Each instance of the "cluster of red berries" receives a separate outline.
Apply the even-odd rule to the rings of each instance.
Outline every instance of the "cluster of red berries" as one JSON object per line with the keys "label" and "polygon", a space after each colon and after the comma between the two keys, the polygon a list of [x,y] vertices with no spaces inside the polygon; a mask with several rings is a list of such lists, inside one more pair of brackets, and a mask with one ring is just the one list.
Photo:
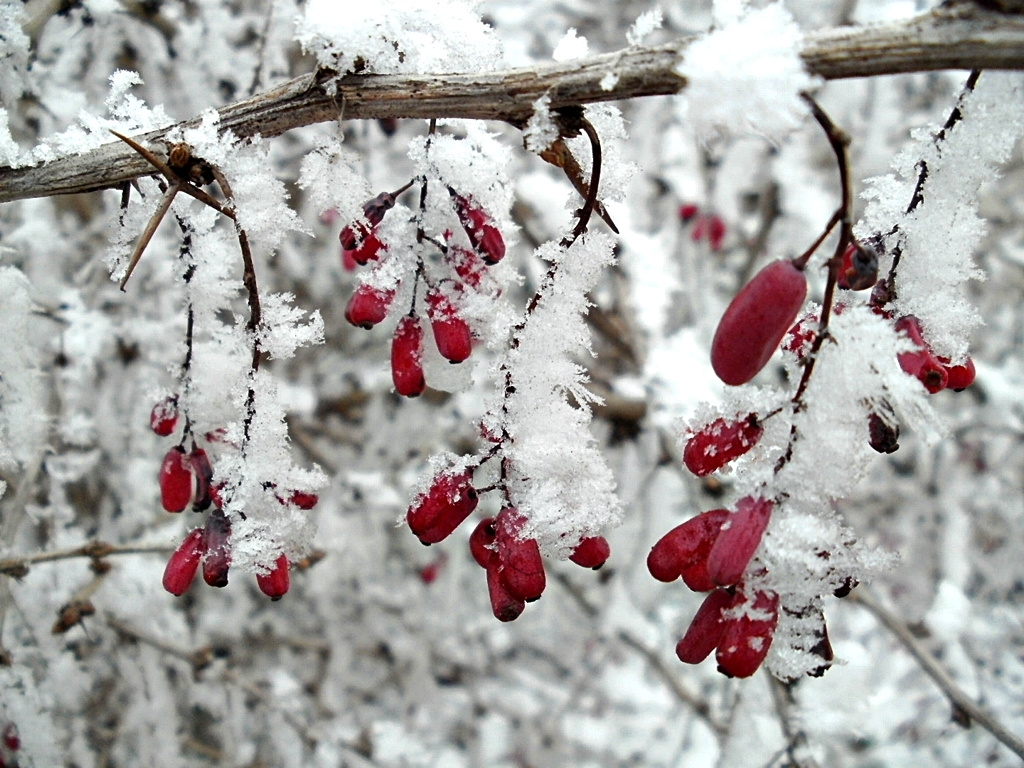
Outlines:
{"label": "cluster of red berries", "polygon": [[746,586],[744,576],[771,518],[773,503],[769,500],[747,496],[737,502],[735,511],[715,509],[700,514],[668,532],[653,547],[647,558],[647,566],[653,577],[666,583],[681,578],[691,590],[709,593],[676,648],[677,656],[685,663],[697,664],[715,650],[719,671],[731,677],[748,677],[756,671],[766,656],[771,645],[778,619],[779,600],[773,592]]}
{"label": "cluster of red berries", "polygon": [[[191,451],[186,452],[183,441],[166,452],[162,463],[159,478],[162,505],[167,512],[180,513],[190,506],[194,512],[202,512],[214,507],[203,527],[192,529],[169,559],[163,577],[163,587],[173,595],[180,596],[188,590],[201,567],[204,581],[212,587],[226,587],[231,563],[231,522],[222,509],[221,488],[213,483],[213,470],[206,450],[197,447],[193,438]],[[257,575],[257,582],[261,591],[273,600],[278,600],[289,590],[290,582],[288,558],[282,553],[267,574]],[[151,429],[160,436],[170,436],[176,430],[179,418],[177,398],[170,396],[156,405],[151,414]],[[283,504],[291,503],[303,510],[312,509],[319,500],[315,494],[295,491],[278,500]]]}
{"label": "cluster of red berries", "polygon": [[[458,311],[455,299],[468,287],[475,289],[480,285],[486,266],[498,263],[505,255],[505,241],[489,215],[469,198],[449,189],[455,214],[468,238],[471,249],[452,243],[451,232],[445,232],[445,244],[436,243],[450,271],[450,277],[427,287],[425,298],[427,316],[439,354],[453,364],[462,363],[472,354],[473,331]],[[399,320],[392,339],[391,362],[393,383],[400,396],[415,397],[422,393],[426,386],[423,369],[423,350],[424,328],[413,300],[411,310]],[[383,192],[363,206],[363,219],[345,226],[340,233],[344,266],[349,268],[379,260],[388,247],[377,236],[377,227],[395,203],[395,195]],[[347,305],[345,317],[352,325],[368,329],[383,321],[389,313],[397,290],[384,290],[364,283],[355,290]],[[422,270],[416,270],[416,280],[426,279]]]}
{"label": "cluster of red berries", "polygon": [[[538,540],[521,536],[526,519],[515,507],[505,506],[496,517],[481,520],[471,535],[469,542],[471,554],[479,565],[486,570],[489,595],[495,617],[504,622],[515,620],[525,610],[525,604],[540,599],[546,585],[546,575]],[[472,483],[473,468],[459,471],[443,471],[436,476],[427,490],[414,500],[407,513],[407,521],[411,529],[423,544],[428,545],[445,540],[476,509],[479,497]],[[603,566],[610,555],[610,546],[602,536],[582,538],[570,556],[570,560],[580,566],[597,570]]]}
{"label": "cluster of red berries", "polygon": [[685,224],[693,223],[690,236],[695,243],[707,238],[711,251],[716,253],[721,250],[727,230],[725,222],[719,214],[701,212],[699,206],[693,203],[686,203],[680,206],[678,213],[680,220]]}
{"label": "cluster of red berries", "polygon": [[18,764],[17,752],[21,750],[21,742],[19,733],[16,725],[12,722],[7,722],[0,731],[0,768],[17,768]]}

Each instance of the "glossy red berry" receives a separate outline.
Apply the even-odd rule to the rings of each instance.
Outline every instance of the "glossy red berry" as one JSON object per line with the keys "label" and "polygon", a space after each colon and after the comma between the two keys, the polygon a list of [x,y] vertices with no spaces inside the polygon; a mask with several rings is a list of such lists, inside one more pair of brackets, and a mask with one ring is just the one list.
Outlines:
{"label": "glossy red berry", "polygon": [[197,573],[202,558],[206,551],[205,534],[203,528],[196,528],[190,532],[169,559],[164,572],[162,584],[167,591],[176,596],[180,596],[186,592],[192,583]]}
{"label": "glossy red berry", "polygon": [[300,509],[307,511],[312,509],[318,504],[319,498],[317,494],[307,492],[293,491],[289,497],[289,501]]}
{"label": "glossy red berry", "polygon": [[415,397],[421,394],[425,388],[422,357],[423,349],[423,328],[417,316],[407,315],[401,318],[393,336],[391,355],[392,376],[395,389],[402,396]]}
{"label": "glossy red berry", "polygon": [[540,598],[546,586],[546,576],[538,542],[534,539],[521,537],[521,532],[526,520],[515,508],[507,507],[499,512],[495,522],[496,535],[495,544],[497,550],[500,575],[510,594],[529,603]]}
{"label": "glossy red berry", "polygon": [[288,592],[290,585],[289,559],[282,553],[276,560],[273,568],[266,574],[257,574],[257,582],[259,589],[273,601],[279,600]]}
{"label": "glossy red berry", "polygon": [[952,366],[946,365],[947,377],[947,387],[957,392],[962,391],[973,384],[976,376],[976,370],[972,359],[969,356],[962,365]]}
{"label": "glossy red berry", "polygon": [[468,324],[458,314],[451,302],[440,291],[432,290],[426,294],[427,311],[438,352],[451,363],[456,364],[465,361],[472,353],[472,334]]}
{"label": "glossy red berry", "polygon": [[228,583],[228,577],[231,560],[231,547],[230,543],[231,527],[230,520],[219,510],[215,510],[208,518],[204,531],[205,555],[203,559],[203,577],[207,584],[214,587],[225,587]]}
{"label": "glossy red berry", "polygon": [[496,537],[495,520],[492,516],[479,522],[470,536],[469,543],[470,551],[474,559],[480,567],[485,568],[489,567],[491,560],[498,555],[494,548],[494,542]]}
{"label": "glossy red berry", "polygon": [[428,490],[417,498],[407,512],[407,521],[414,534],[426,545],[437,543],[448,537],[476,508],[478,501],[478,496],[472,485],[472,470],[467,470],[460,473],[443,472],[435,478]]}
{"label": "glossy red berry", "polygon": [[574,563],[582,567],[598,570],[605,564],[611,553],[608,541],[603,536],[583,537],[568,559]]}
{"label": "glossy red berry", "polygon": [[195,481],[190,462],[182,446],[175,446],[166,453],[160,469],[159,482],[162,506],[166,511],[177,513],[183,511],[193,499]]}
{"label": "glossy red berry", "polygon": [[731,607],[735,600],[735,596],[725,589],[716,589],[707,596],[692,620],[685,634],[676,647],[676,655],[683,663],[698,664],[706,658],[718,647],[725,630],[725,620],[722,612]]}
{"label": "glossy red berry", "polygon": [[740,385],[749,381],[762,370],[793,323],[806,298],[808,287],[804,273],[791,260],[777,260],[764,267],[736,296],[728,307],[719,323],[711,347],[712,368],[722,381],[730,385]]}
{"label": "glossy red berry", "polygon": [[741,498],[737,503],[736,511],[725,520],[707,558],[709,574],[714,582],[720,586],[731,586],[739,582],[760,544],[761,540],[770,520],[773,507],[772,502],[762,498],[748,497]]}
{"label": "glossy red berry", "polygon": [[678,211],[679,218],[685,223],[687,223],[694,219],[699,214],[699,206],[693,203],[688,203],[681,205]]}
{"label": "glossy red berry", "polygon": [[758,591],[754,597],[753,604],[746,614],[739,617],[726,620],[723,634],[719,643],[716,658],[720,671],[730,677],[743,678],[751,676],[760,666],[770,649],[777,624],[779,603],[778,596],[770,592]]}
{"label": "glossy red berry", "polygon": [[525,601],[511,593],[501,574],[501,568],[496,557],[486,568],[488,590],[493,614],[499,621],[508,622],[517,619],[525,609]]}
{"label": "glossy red berry", "polygon": [[948,382],[948,372],[941,362],[932,352],[930,347],[924,340],[919,320],[911,314],[900,318],[895,325],[896,331],[904,333],[915,345],[916,349],[912,351],[900,353],[898,359],[901,368],[908,374],[916,377],[925,387],[929,393],[935,393],[945,388]]}
{"label": "glossy red berry", "polygon": [[731,513],[725,509],[716,509],[702,513],[674,528],[659,539],[650,552],[647,558],[647,567],[653,577],[659,581],[670,582],[679,578],[685,571],[705,562],[723,524]]}
{"label": "glossy red berry", "polygon": [[395,292],[391,290],[382,290],[363,283],[355,290],[350,298],[345,311],[345,319],[352,325],[366,329],[371,328],[385,319],[394,298]]}
{"label": "glossy red berry", "polygon": [[174,432],[179,418],[179,413],[176,396],[170,396],[159,402],[153,407],[150,418],[150,425],[153,432],[160,436],[169,436]]}
{"label": "glossy red berry", "polygon": [[721,468],[753,448],[758,442],[763,434],[763,428],[755,414],[750,414],[744,418],[736,421],[728,421],[722,418],[716,419],[693,434],[686,443],[683,455],[684,464],[695,475],[703,477]]}
{"label": "glossy red berry", "polygon": [[501,234],[485,211],[469,198],[452,192],[458,217],[474,248],[488,264],[494,264],[500,261],[505,255],[505,244]]}

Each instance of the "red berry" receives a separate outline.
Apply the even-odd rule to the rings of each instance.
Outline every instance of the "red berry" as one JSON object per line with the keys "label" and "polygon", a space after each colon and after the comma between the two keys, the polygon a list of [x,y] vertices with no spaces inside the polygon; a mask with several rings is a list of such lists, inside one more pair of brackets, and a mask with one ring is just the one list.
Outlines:
{"label": "red berry", "polygon": [[898,441],[900,432],[898,425],[886,422],[879,414],[872,412],[868,416],[869,438],[869,444],[872,449],[880,453],[889,454],[894,453],[899,447]]}
{"label": "red berry", "polygon": [[[381,250],[387,250],[387,246],[378,238],[375,229],[367,229],[361,222],[342,229],[343,241],[343,264],[348,257],[357,265],[366,265],[369,261],[378,259]],[[353,243],[352,247],[344,247],[345,242]]]}
{"label": "red berry", "polygon": [[160,436],[168,436],[173,433],[178,422],[179,414],[177,403],[177,396],[170,396],[156,404],[152,410],[150,418],[150,425],[153,432]]}
{"label": "red berry", "polygon": [[685,634],[676,647],[676,654],[682,662],[690,664],[700,663],[718,647],[725,630],[723,611],[731,607],[735,600],[735,596],[725,589],[716,589],[707,596],[692,620]]}
{"label": "red berry", "polygon": [[189,460],[181,446],[176,446],[167,452],[161,466],[159,478],[162,506],[166,511],[175,513],[183,511],[193,498],[194,490],[194,477]]}
{"label": "red berry", "polygon": [[538,542],[534,539],[519,538],[522,528],[526,521],[515,508],[507,507],[499,512],[495,522],[497,558],[501,579],[512,595],[527,602],[531,602],[540,598],[546,586],[546,577]]}
{"label": "red berry", "polygon": [[791,353],[799,360],[803,360],[810,349],[817,332],[818,318],[815,314],[807,313],[786,332],[781,348]]}
{"label": "red berry", "polygon": [[361,284],[353,293],[346,307],[345,318],[352,325],[368,329],[381,322],[385,319],[395,294],[394,290],[381,290],[366,284]]}
{"label": "red berry", "polygon": [[428,307],[427,311],[437,348],[442,357],[454,364],[462,362],[468,358],[472,351],[472,335],[468,324],[458,314],[451,302],[439,291],[433,290],[427,293],[426,299]]}
{"label": "red berry", "polygon": [[425,390],[425,381],[422,361],[423,339],[423,328],[417,316],[405,315],[399,322],[393,336],[391,356],[393,383],[398,394],[407,397],[416,397]]}
{"label": "red berry", "polygon": [[20,750],[21,744],[19,732],[15,723],[10,722],[4,727],[2,736],[5,746],[12,751],[16,751]]}
{"label": "red berry", "polygon": [[351,251],[342,247],[341,254],[342,265],[344,270],[348,272],[355,271],[359,265],[354,258]]}
{"label": "red berry", "polygon": [[707,225],[707,232],[710,249],[716,253],[720,251],[722,247],[726,233],[726,226],[724,221],[719,215],[713,215],[709,217]]}
{"label": "red berry", "polygon": [[290,587],[289,561],[285,554],[280,554],[273,567],[268,574],[257,574],[257,582],[259,589],[273,601],[280,600],[288,591]]}
{"label": "red berry", "polygon": [[736,618],[726,619],[724,633],[719,643],[716,658],[720,671],[730,677],[744,678],[752,675],[760,666],[769,651],[777,624],[779,601],[777,595],[759,590],[755,596],[750,614]]}
{"label": "red berry", "polygon": [[738,583],[760,544],[763,534],[769,523],[773,507],[772,502],[762,498],[748,497],[738,500],[736,512],[730,515],[722,524],[721,530],[707,557],[709,575],[718,586],[730,586]]}
{"label": "red berry", "polygon": [[715,509],[700,514],[669,531],[654,545],[647,558],[647,566],[652,576],[659,581],[670,582],[678,578],[688,569],[705,561],[718,535],[722,524],[731,515],[727,509]]}
{"label": "red berry", "polygon": [[972,359],[968,357],[964,364],[955,366],[945,366],[947,371],[947,387],[957,392],[962,391],[968,387],[974,382],[976,374],[975,366]]}
{"label": "red berry", "polygon": [[763,429],[755,414],[750,414],[742,420],[729,422],[721,418],[717,419],[698,430],[687,442],[684,451],[683,459],[686,466],[693,474],[703,477],[719,469],[750,450],[757,444],[763,433]]}
{"label": "red berry", "polygon": [[213,470],[205,450],[198,448],[194,448],[188,457],[192,473],[195,479],[193,509],[199,511],[205,511],[212,504],[212,495],[211,491],[212,485]]}
{"label": "red berry", "polygon": [[458,217],[474,248],[488,264],[494,264],[500,261],[505,255],[505,244],[501,234],[485,211],[468,198],[452,192]]}
{"label": "red berry", "polygon": [[907,374],[917,377],[930,393],[935,393],[945,388],[948,382],[948,372],[941,362],[932,352],[928,344],[924,341],[919,320],[911,314],[900,318],[895,325],[896,332],[902,332],[918,347],[915,351],[899,353],[898,360],[901,367]]}
{"label": "red berry", "polygon": [[708,568],[708,563],[706,556],[681,571],[681,578],[688,588],[695,592],[709,592],[713,590],[718,586],[711,577]]}
{"label": "red berry", "polygon": [[426,545],[440,542],[449,536],[476,508],[478,501],[478,496],[472,485],[472,470],[467,470],[459,474],[443,472],[435,478],[428,490],[417,498],[407,512],[407,521],[414,534]]}
{"label": "red berry", "polygon": [[837,285],[842,289],[856,291],[872,288],[878,280],[878,255],[873,249],[857,243],[850,243],[843,253],[840,267],[837,276]]}
{"label": "red berry", "polygon": [[298,491],[293,491],[289,497],[289,501],[300,509],[308,511],[312,509],[317,505],[319,498],[317,494]]}
{"label": "red berry", "polygon": [[488,568],[491,561],[497,554],[493,547],[496,534],[494,518],[490,517],[480,521],[470,536],[469,545],[471,554],[480,567]]}
{"label": "red berry", "polygon": [[678,213],[680,219],[685,223],[689,222],[696,217],[699,212],[699,206],[692,203],[687,203],[680,206]]}
{"label": "red berry", "polygon": [[583,538],[573,551],[569,558],[574,563],[582,567],[598,570],[602,567],[610,556],[610,546],[606,539],[601,536]]}
{"label": "red berry", "polygon": [[447,558],[443,556],[437,560],[422,567],[419,571],[419,577],[423,583],[429,585],[435,582],[443,569]]}
{"label": "red berry", "polygon": [[185,593],[193,581],[198,570],[200,562],[206,551],[205,534],[203,528],[196,528],[191,531],[171,556],[166,567],[162,582],[165,589],[176,597]]}
{"label": "red berry", "polygon": [[525,609],[525,601],[512,594],[502,577],[497,559],[493,559],[486,569],[488,591],[494,617],[503,622],[508,622],[517,619]]}
{"label": "red berry", "polygon": [[486,266],[477,254],[459,246],[450,245],[446,254],[446,259],[461,280],[472,287],[478,287],[482,279]]}
{"label": "red berry", "polygon": [[220,510],[216,510],[208,517],[204,533],[204,540],[206,551],[203,561],[203,577],[207,584],[214,587],[225,587],[228,583],[228,574],[231,561],[231,549],[230,542],[231,526],[230,521]]}
{"label": "red berry", "polygon": [[737,295],[726,310],[719,324],[712,343],[711,358],[713,369],[722,381],[730,385],[740,385],[746,383],[762,370],[793,323],[806,297],[808,286],[804,273],[789,260],[777,260],[764,267]]}

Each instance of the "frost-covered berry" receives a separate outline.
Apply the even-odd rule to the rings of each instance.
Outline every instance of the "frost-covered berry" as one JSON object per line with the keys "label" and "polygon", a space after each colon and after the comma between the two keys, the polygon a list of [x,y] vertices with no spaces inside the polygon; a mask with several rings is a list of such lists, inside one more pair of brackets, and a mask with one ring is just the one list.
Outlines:
{"label": "frost-covered berry", "polygon": [[508,622],[517,619],[525,609],[525,601],[512,594],[502,577],[497,558],[495,558],[486,568],[488,590],[493,614],[499,621]]}
{"label": "frost-covered berry", "polygon": [[659,539],[650,552],[647,558],[647,567],[653,577],[659,581],[670,582],[680,578],[684,571],[705,562],[725,520],[731,515],[727,509],[716,509],[702,513],[674,528]]}
{"label": "frost-covered berry", "polygon": [[896,331],[904,333],[917,347],[914,351],[899,353],[898,360],[901,368],[908,374],[916,377],[925,387],[929,393],[937,393],[946,387],[948,382],[948,372],[941,362],[932,352],[930,347],[924,340],[919,320],[915,316],[909,315],[900,318],[895,325]]}
{"label": "frost-covered berry", "polygon": [[220,510],[216,510],[208,517],[204,533],[205,555],[203,559],[203,577],[207,584],[214,587],[225,587],[228,583],[228,575],[231,562],[231,547],[230,543],[231,527],[230,521]]}
{"label": "frost-covered berry", "polygon": [[504,257],[506,248],[501,232],[495,227],[492,220],[482,208],[469,198],[452,192],[458,217],[474,248],[488,264],[496,264]]}
{"label": "frost-covered berry", "polygon": [[717,419],[703,427],[692,435],[687,442],[683,454],[684,465],[695,475],[703,477],[717,470],[751,450],[759,441],[763,433],[763,429],[756,415],[752,413],[738,421],[728,421],[722,418]]}
{"label": "frost-covered berry", "polygon": [[972,359],[969,356],[963,364],[954,366],[945,365],[947,373],[947,388],[952,389],[958,392],[962,391],[973,384],[976,376],[976,370]]}
{"label": "frost-covered berry", "polygon": [[472,351],[472,334],[468,324],[458,314],[455,308],[444,294],[436,290],[431,290],[426,294],[427,312],[439,354],[453,364],[461,363],[469,357]]}
{"label": "frost-covered berry", "polygon": [[521,532],[526,520],[514,507],[504,507],[497,516],[495,523],[496,535],[495,542],[501,579],[512,595],[527,602],[531,602],[540,598],[546,586],[546,576],[538,542],[534,539],[521,537]]}
{"label": "frost-covered berry", "polygon": [[492,560],[497,554],[493,547],[496,536],[495,520],[492,516],[480,521],[470,536],[469,545],[471,554],[480,567],[487,568]]}
{"label": "frost-covered berry", "polygon": [[440,542],[449,536],[476,508],[478,501],[478,496],[472,485],[472,470],[467,470],[460,473],[443,472],[436,477],[427,491],[416,498],[407,512],[406,518],[410,528],[423,544],[428,545]]}
{"label": "frost-covered berry", "polygon": [[381,223],[385,215],[395,204],[395,197],[389,193],[385,192],[364,203],[363,210],[364,220],[356,221],[344,227],[338,235],[344,250],[355,252],[359,250],[367,237],[371,234],[376,226]]}
{"label": "frost-covered berry", "polygon": [[[366,228],[362,223],[358,223],[342,230],[343,235],[348,231],[349,236],[343,240],[343,264],[348,257],[357,265],[363,266],[372,261],[379,259],[381,250],[387,250],[387,246],[378,238],[375,228]],[[353,242],[353,247],[346,247],[344,242]]]}
{"label": "frost-covered berry", "polygon": [[395,389],[402,396],[415,397],[421,394],[425,388],[422,357],[423,349],[423,328],[417,316],[405,315],[399,322],[393,337],[391,355],[392,376]]}
{"label": "frost-covered berry", "polygon": [[313,493],[298,491],[293,491],[288,498],[289,501],[300,509],[306,511],[313,509],[318,504],[319,496]]}
{"label": "frost-covered berry", "polygon": [[583,537],[568,559],[574,563],[582,567],[598,570],[605,564],[611,553],[608,541],[603,536]]}
{"label": "frost-covered berry", "polygon": [[288,592],[290,585],[289,561],[285,554],[280,554],[273,567],[267,574],[257,574],[257,582],[259,589],[273,601],[279,600]]}
{"label": "frost-covered berry", "polygon": [[731,385],[740,385],[749,381],[762,370],[793,323],[807,295],[808,286],[804,272],[789,260],[778,260],[769,264],[756,274],[731,302],[720,321],[712,342],[711,359],[713,369],[722,381]]}
{"label": "frost-covered berry", "polygon": [[153,432],[158,435],[165,437],[171,435],[174,431],[178,422],[179,414],[177,396],[169,396],[156,404],[153,408],[150,417],[150,425]]}
{"label": "frost-covered berry", "polygon": [[818,328],[818,316],[812,313],[807,313],[798,320],[786,333],[781,345],[782,349],[791,353],[799,360],[803,360],[813,344]]}
{"label": "frost-covered berry", "polygon": [[456,245],[450,245],[445,255],[446,260],[461,280],[466,284],[474,288],[478,287],[483,278],[486,265],[476,253]]}
{"label": "frost-covered berry", "polygon": [[735,596],[725,589],[716,589],[707,596],[692,620],[685,634],[677,644],[676,653],[681,662],[692,664],[698,664],[706,658],[718,647],[725,630],[725,620],[722,612],[731,607],[735,600]]}
{"label": "frost-covered berry", "polygon": [[751,676],[760,666],[770,649],[777,624],[779,603],[778,596],[773,593],[758,591],[754,597],[752,606],[743,614],[736,618],[726,619],[724,631],[717,648],[716,659],[720,671],[730,677],[743,678]]}
{"label": "frost-covered berry", "polygon": [[345,311],[345,319],[352,325],[366,329],[371,328],[385,319],[395,295],[394,290],[382,290],[363,283],[355,290],[350,298]]}
{"label": "frost-covered berry", "polygon": [[720,586],[731,586],[738,583],[760,544],[764,532],[770,520],[773,507],[773,503],[765,499],[747,496],[737,502],[736,511],[726,518],[707,558],[709,574],[714,582]]}
{"label": "frost-covered berry", "polygon": [[843,253],[840,267],[837,276],[837,284],[841,289],[856,291],[865,290],[874,286],[878,279],[878,255],[872,248],[856,243],[850,243]]}
{"label": "frost-covered berry", "polygon": [[205,534],[204,529],[196,528],[191,531],[171,556],[166,566],[162,583],[165,589],[176,597],[185,593],[192,583],[197,573],[202,558],[206,551]]}
{"label": "frost-covered berry", "polygon": [[159,477],[162,507],[167,511],[177,513],[183,511],[193,498],[194,490],[194,477],[190,462],[183,447],[175,446],[166,453],[161,466]]}

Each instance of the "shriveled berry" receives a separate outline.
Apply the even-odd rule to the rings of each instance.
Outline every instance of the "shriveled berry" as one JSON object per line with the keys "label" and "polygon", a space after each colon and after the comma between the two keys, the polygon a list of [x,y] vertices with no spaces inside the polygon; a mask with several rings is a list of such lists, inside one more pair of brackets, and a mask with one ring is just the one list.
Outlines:
{"label": "shriveled berry", "polygon": [[583,537],[568,559],[574,563],[582,567],[598,570],[605,564],[611,553],[608,541],[603,536]]}
{"label": "shriveled berry", "polygon": [[273,601],[280,600],[288,591],[290,587],[289,561],[285,554],[280,554],[273,567],[267,574],[257,574],[257,582],[259,589]]}
{"label": "shriveled berry", "polygon": [[159,402],[153,407],[150,418],[150,425],[153,432],[160,436],[169,436],[174,432],[179,418],[179,413],[177,401],[177,396],[170,396]]}
{"label": "shriveled berry", "polygon": [[371,328],[385,319],[396,292],[392,290],[382,290],[366,284],[362,284],[355,290],[350,298],[345,311],[345,319],[352,325],[366,329]]}
{"label": "shriveled berry", "polygon": [[465,361],[472,353],[472,334],[468,324],[458,314],[454,306],[444,294],[436,290],[431,290],[426,294],[427,311],[438,352],[451,363],[456,364]]}
{"label": "shriveled berry", "polygon": [[206,551],[203,560],[203,577],[207,584],[214,587],[225,587],[228,583],[228,574],[231,562],[231,547],[230,542],[231,526],[230,521],[220,510],[216,510],[208,517],[204,533],[204,539]]}
{"label": "shriveled berry", "polygon": [[869,438],[869,444],[872,449],[880,453],[887,454],[894,453],[899,447],[898,441],[900,432],[898,424],[891,424],[882,418],[879,414],[872,412],[868,416]]}
{"label": "shriveled berry", "polygon": [[728,421],[722,418],[717,419],[706,425],[692,435],[686,443],[683,456],[684,464],[693,474],[702,477],[721,468],[753,448],[758,442],[763,434],[763,428],[755,413],[736,421]]}
{"label": "shriveled berry", "polygon": [[540,598],[546,586],[546,577],[538,542],[534,539],[521,538],[521,532],[526,519],[514,508],[506,507],[499,512],[495,522],[496,535],[495,544],[497,550],[500,575],[510,594],[527,602],[531,602]]}
{"label": "shriveled berry", "polygon": [[716,509],[702,513],[674,528],[659,539],[650,552],[647,558],[647,567],[653,577],[659,581],[670,582],[680,577],[685,570],[705,561],[720,531],[721,526],[730,515],[727,509]]}
{"label": "shriveled berry", "polygon": [[723,611],[731,607],[736,597],[725,589],[716,589],[707,596],[692,620],[685,634],[676,647],[676,653],[681,662],[692,664],[698,664],[710,655],[719,645],[725,630]]}
{"label": "shriveled berry", "polygon": [[202,558],[206,551],[205,534],[203,528],[196,528],[190,532],[169,559],[164,572],[162,584],[167,591],[176,596],[180,596],[186,592],[194,580]]}
{"label": "shriveled berry", "polygon": [[420,395],[425,389],[422,354],[423,348],[423,328],[417,316],[405,315],[399,322],[393,337],[391,355],[392,378],[395,388],[399,395],[413,397]]}
{"label": "shriveled berry", "polygon": [[709,573],[713,581],[720,586],[730,586],[738,583],[760,544],[764,532],[770,520],[773,507],[772,502],[762,498],[756,498],[748,496],[738,500],[736,511],[723,522],[720,532],[707,557]]}
{"label": "shriveled berry", "polygon": [[770,649],[778,619],[778,596],[773,593],[758,591],[754,598],[752,608],[745,614],[737,618],[726,619],[724,633],[719,643],[716,658],[720,671],[730,677],[743,678],[751,676],[760,666]]}
{"label": "shriveled berry", "polygon": [[713,369],[722,381],[731,385],[740,385],[749,381],[762,370],[793,323],[806,298],[808,287],[804,273],[791,260],[777,260],[764,267],[733,299],[720,321],[712,342],[711,359]]}
{"label": "shriveled berry", "polygon": [[469,198],[452,192],[458,217],[474,248],[488,264],[497,264],[505,255],[505,244],[501,233],[493,224],[492,220],[482,208]]}
{"label": "shriveled berry", "polygon": [[896,331],[904,333],[917,347],[914,351],[898,353],[898,360],[901,367],[907,374],[914,376],[925,386],[929,393],[935,393],[945,388],[948,382],[948,372],[941,362],[932,352],[930,347],[924,340],[919,320],[915,316],[910,315],[899,318],[895,325]]}
{"label": "shriveled berry", "polygon": [[472,485],[472,470],[467,470],[460,473],[443,472],[436,477],[428,490],[417,498],[407,512],[407,521],[411,529],[424,545],[437,543],[448,537],[476,508],[478,501],[478,496]]}
{"label": "shriveled berry", "polygon": [[470,536],[469,541],[470,551],[475,561],[483,568],[489,567],[490,560],[498,555],[493,547],[496,534],[494,517],[489,517],[479,522]]}
{"label": "shriveled berry", "polygon": [[190,467],[195,480],[193,504],[193,509],[197,511],[204,511],[209,508],[212,502],[211,490],[212,486],[213,470],[206,451],[199,448],[193,448],[188,457]]}
{"label": "shriveled berry", "polygon": [[166,511],[177,513],[183,511],[193,498],[195,480],[189,459],[181,446],[175,446],[166,453],[160,469],[159,482],[162,506]]}
{"label": "shriveled berry", "polygon": [[947,387],[958,392],[962,391],[973,384],[976,376],[976,370],[972,359],[968,357],[965,362],[961,365],[952,366],[946,365],[947,377]]}
{"label": "shriveled berry", "polygon": [[525,601],[512,594],[502,577],[497,557],[486,568],[487,581],[489,596],[492,607],[493,615],[502,622],[509,622],[518,618],[525,609]]}
{"label": "shriveled berry", "polygon": [[842,256],[841,264],[837,276],[837,284],[841,289],[856,291],[865,290],[874,286],[878,279],[878,255],[871,247],[857,243],[850,243],[846,248]]}

